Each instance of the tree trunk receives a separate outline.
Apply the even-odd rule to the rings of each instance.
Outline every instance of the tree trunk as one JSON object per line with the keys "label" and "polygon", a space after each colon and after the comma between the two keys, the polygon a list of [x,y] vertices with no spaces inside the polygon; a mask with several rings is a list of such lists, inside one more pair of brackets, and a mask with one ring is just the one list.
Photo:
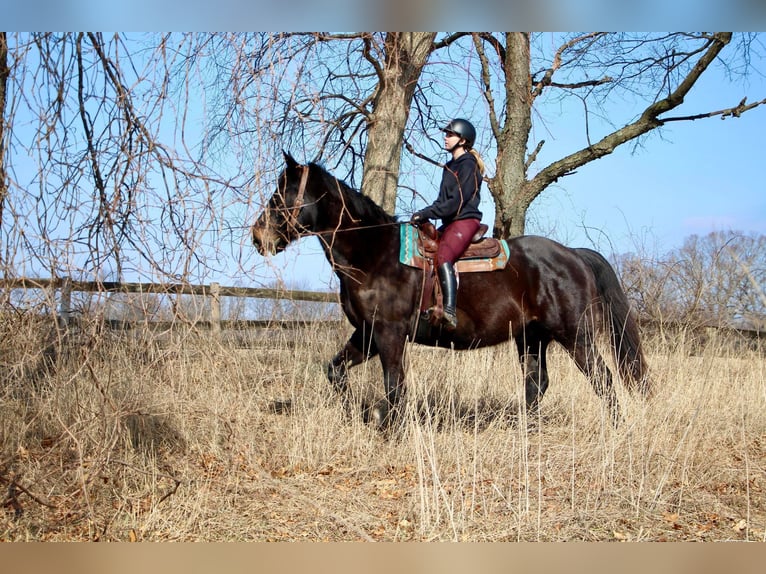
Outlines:
{"label": "tree trunk", "polygon": [[506,38],[507,49],[504,65],[506,97],[506,120],[502,128],[495,126],[497,144],[496,175],[489,181],[489,187],[495,201],[496,212],[493,235],[499,239],[524,234],[526,212],[535,196],[531,193],[526,180],[526,154],[528,138],[532,126],[531,109],[530,45],[528,33],[507,33]]}
{"label": "tree trunk", "polygon": [[387,33],[385,40],[385,59],[383,68],[378,68],[379,84],[373,105],[373,110],[368,126],[368,144],[365,153],[365,162],[361,188],[363,192],[391,214],[395,212],[403,136],[416,87],[422,70],[432,50],[435,33],[407,33]]}

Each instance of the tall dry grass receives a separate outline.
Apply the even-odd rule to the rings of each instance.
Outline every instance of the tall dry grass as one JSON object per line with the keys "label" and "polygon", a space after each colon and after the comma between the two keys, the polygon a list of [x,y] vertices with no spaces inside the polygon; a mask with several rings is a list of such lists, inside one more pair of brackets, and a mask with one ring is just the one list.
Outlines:
{"label": "tall dry grass", "polygon": [[[690,332],[645,341],[656,393],[648,402],[618,388],[624,419],[618,429],[570,358],[557,349],[550,357],[551,384],[538,417],[527,421],[517,407],[523,400],[520,368],[512,345],[460,353],[416,347],[409,348],[406,425],[392,437],[381,436],[357,415],[348,417],[325,379],[325,365],[349,334],[346,330],[269,331],[248,348],[191,329],[163,334],[107,332],[95,322],[68,336],[55,332],[47,322],[34,318],[5,317],[1,325],[0,474],[3,502],[0,526],[1,540],[451,540],[462,541],[665,540],[764,540],[766,536],[766,359],[762,350],[735,350],[727,340],[697,341]],[[359,410],[382,394],[380,368],[376,360],[352,370],[350,381]]]}

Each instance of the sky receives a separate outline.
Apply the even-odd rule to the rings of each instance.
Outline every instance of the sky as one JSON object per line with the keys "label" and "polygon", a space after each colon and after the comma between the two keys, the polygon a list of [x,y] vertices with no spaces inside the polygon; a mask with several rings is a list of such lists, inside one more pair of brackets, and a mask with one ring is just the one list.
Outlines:
{"label": "sky", "polygon": [[[715,231],[736,231],[766,235],[766,178],[763,173],[766,155],[763,139],[766,132],[766,103],[736,118],[715,117],[683,122],[671,122],[662,131],[648,134],[638,148],[629,143],[619,147],[612,154],[590,163],[546,189],[533,203],[528,213],[526,233],[545,235],[573,247],[584,246],[594,248],[608,257],[619,254],[634,253],[647,258],[657,258],[681,245],[692,234],[703,235]],[[681,116],[710,112],[736,106],[746,95],[750,103],[766,99],[766,77],[752,74],[746,83],[728,83],[720,70],[711,70],[711,75],[702,77],[681,106],[668,115]],[[316,239],[309,238],[292,245],[285,253],[268,261],[271,268],[286,282],[300,288],[333,289],[336,282]],[[583,115],[574,109],[565,109],[556,117],[549,117],[550,132],[542,135],[546,142],[538,158],[540,168],[583,146]],[[482,206],[485,222],[492,225],[494,212],[490,192],[484,187]],[[430,201],[436,198],[438,181],[423,180],[419,187]],[[766,74],[766,59],[760,67]]]}
{"label": "sky", "polygon": [[[651,133],[639,149],[633,149],[629,143],[620,147],[612,154],[583,167],[578,173],[562,180],[542,196],[533,210],[542,229],[549,227],[561,232],[559,240],[598,248],[607,253],[676,248],[690,235],[725,230],[766,233],[766,182],[761,174],[761,167],[766,157],[762,143],[766,120],[766,104],[735,118],[712,117],[688,122],[672,122],[659,133]],[[724,81],[718,69],[710,76],[701,78],[682,105],[667,116],[681,116],[733,107],[746,95],[751,103],[766,98],[766,78],[753,76],[749,86],[731,85]]]}
{"label": "sky", "polygon": [[[766,184],[761,170],[766,155],[762,141],[766,128],[766,104],[735,118],[710,118],[689,122],[675,122],[644,137],[638,149],[630,143],[618,147],[614,153],[585,166],[549,187],[534,201],[528,213],[527,232],[548,236],[567,245],[593,247],[608,257],[631,252],[654,258],[680,246],[689,235],[732,230],[766,235]],[[219,281],[222,285],[272,286],[276,281],[298,289],[335,290],[338,284],[315,238],[308,238],[290,246],[285,253],[270,259],[261,258],[250,244],[246,227],[258,213],[252,212],[242,216],[240,237],[232,238],[230,249],[221,250],[232,255],[231,261],[221,261],[221,275],[189,278],[193,282]],[[752,73],[746,82],[728,82],[720,69],[712,69],[704,74],[682,105],[669,115],[692,115],[736,106],[746,96],[750,102],[766,99],[766,58],[753,64],[762,74]],[[544,121],[536,121],[532,141],[546,139],[534,168],[539,168],[585,146],[583,111],[573,104],[565,108],[546,108]],[[422,172],[416,175],[415,187],[429,202],[437,197],[439,170],[423,161]],[[637,113],[636,102],[613,102],[615,116],[630,122],[623,112]],[[485,186],[483,194],[484,221],[492,226],[494,214],[491,195]],[[475,120],[484,147],[489,139],[481,119],[470,116],[475,110],[457,109],[455,113]],[[299,161],[312,159],[316,150],[292,150]],[[490,165],[495,165],[491,153],[481,149]],[[241,273],[242,268],[256,270],[250,275]]]}

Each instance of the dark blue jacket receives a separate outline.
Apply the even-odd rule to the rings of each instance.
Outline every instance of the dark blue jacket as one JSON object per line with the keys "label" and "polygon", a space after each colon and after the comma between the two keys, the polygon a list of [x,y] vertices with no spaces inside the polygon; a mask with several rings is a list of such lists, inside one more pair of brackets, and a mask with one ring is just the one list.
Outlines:
{"label": "dark blue jacket", "polygon": [[417,212],[421,217],[429,219],[440,219],[444,226],[456,220],[472,218],[481,220],[483,214],[479,211],[480,193],[482,178],[475,156],[468,151],[456,159],[450,160],[444,167],[438,198],[429,206]]}

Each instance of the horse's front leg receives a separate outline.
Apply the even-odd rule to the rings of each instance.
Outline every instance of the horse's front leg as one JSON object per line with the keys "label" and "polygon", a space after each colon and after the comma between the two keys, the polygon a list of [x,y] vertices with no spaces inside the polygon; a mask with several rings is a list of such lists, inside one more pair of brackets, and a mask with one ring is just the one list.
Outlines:
{"label": "horse's front leg", "polygon": [[403,359],[407,333],[401,324],[389,326],[380,326],[376,325],[375,340],[380,353],[380,357],[384,378],[385,398],[377,403],[372,410],[372,420],[380,430],[389,430],[395,423],[400,422],[405,403],[405,393],[404,368]]}
{"label": "horse's front leg", "polygon": [[353,367],[364,362],[379,353],[369,330],[362,328],[357,328],[344,346],[331,361],[328,365],[327,372],[328,379],[347,407],[349,400],[348,377],[348,370]]}

